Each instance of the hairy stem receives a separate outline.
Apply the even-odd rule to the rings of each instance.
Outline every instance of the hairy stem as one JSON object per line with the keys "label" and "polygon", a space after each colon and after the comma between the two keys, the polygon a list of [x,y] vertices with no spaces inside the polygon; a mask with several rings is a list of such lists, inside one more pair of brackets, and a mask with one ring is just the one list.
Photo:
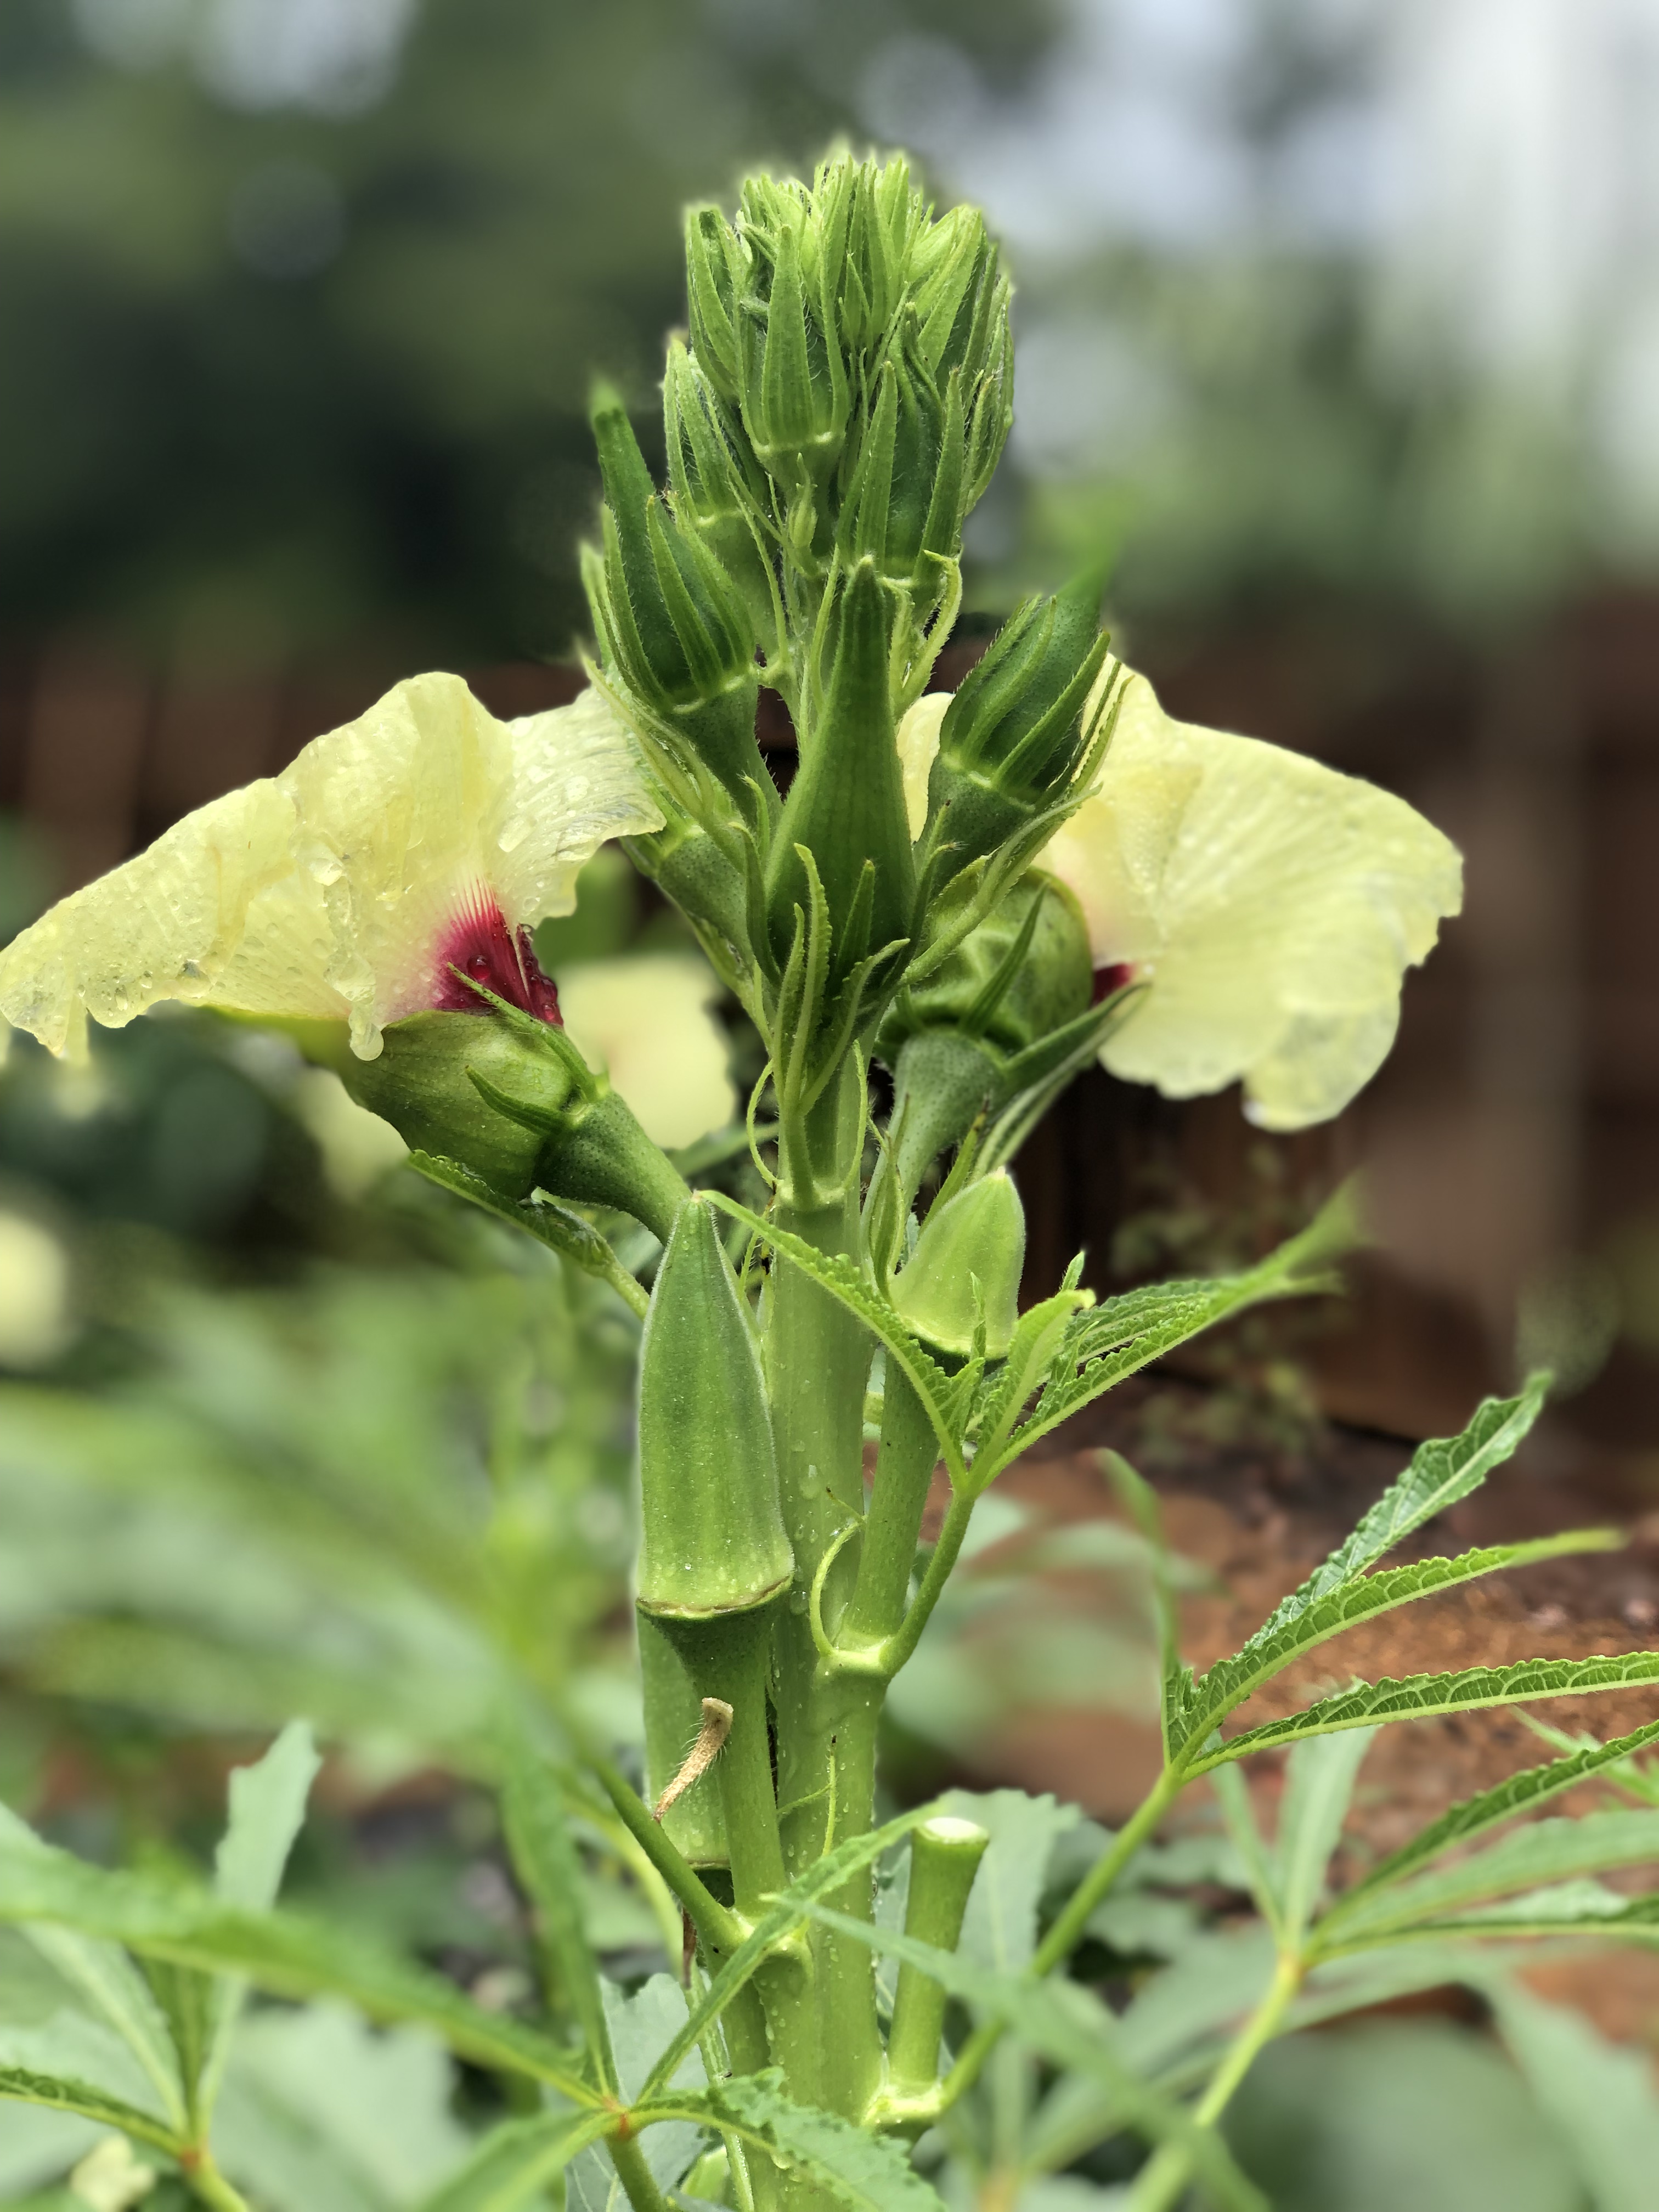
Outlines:
{"label": "hairy stem", "polygon": [[635,2136],[618,2135],[607,2138],[607,2148],[633,2212],[668,2212],[667,2203],[645,2159],[640,2142]]}

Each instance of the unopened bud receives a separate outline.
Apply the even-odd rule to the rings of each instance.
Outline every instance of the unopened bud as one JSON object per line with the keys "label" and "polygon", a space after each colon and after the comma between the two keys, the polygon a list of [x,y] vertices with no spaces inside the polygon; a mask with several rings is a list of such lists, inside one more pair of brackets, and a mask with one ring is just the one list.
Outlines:
{"label": "unopened bud", "polygon": [[652,482],[625,410],[616,393],[602,387],[594,403],[593,422],[605,493],[604,556],[589,555],[583,574],[604,659],[629,691],[679,733],[745,808],[768,783],[753,735],[757,685],[755,628],[741,596],[716,556],[666,513]]}
{"label": "unopened bud", "polygon": [[927,847],[945,878],[994,849],[1066,791],[1088,758],[1098,729],[1100,701],[1093,715],[1085,713],[1109,646],[1098,626],[1101,578],[1092,570],[1054,599],[1027,601],[1016,611],[955,694],[940,727],[939,750],[930,775]]}
{"label": "unopened bud", "polygon": [[964,1358],[973,1352],[981,1330],[985,1354],[994,1358],[1006,1352],[1018,1320],[1018,1297],[1024,1259],[1025,1224],[1018,1194],[1006,1170],[999,1169],[933,1206],[912,1254],[892,1286],[893,1304],[912,1331],[943,1352]]}

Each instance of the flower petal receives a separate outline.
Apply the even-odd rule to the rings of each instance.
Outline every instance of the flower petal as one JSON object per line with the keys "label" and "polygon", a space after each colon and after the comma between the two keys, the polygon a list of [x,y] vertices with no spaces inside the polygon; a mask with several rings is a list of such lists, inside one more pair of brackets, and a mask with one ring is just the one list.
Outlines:
{"label": "flower petal", "polygon": [[160,1000],[233,1006],[266,1013],[338,1018],[343,1009],[323,978],[329,937],[320,891],[293,872],[295,807],[286,792],[264,780],[212,802],[179,821],[144,853],[58,904],[0,953],[0,1013],[58,1053],[85,1057],[87,1017],[118,1027]]}
{"label": "flower petal", "polygon": [[942,723],[953,696],[947,692],[926,693],[905,712],[897,726],[896,736],[909,833],[913,842],[920,837],[926,824],[928,808],[928,784],[933,762],[938,752]]}
{"label": "flower petal", "polygon": [[586,1056],[605,1065],[611,1079],[654,1142],[671,1147],[684,1146],[730,1121],[737,1106],[726,1033],[711,1010],[722,994],[719,981],[701,957],[670,952],[578,963],[559,970],[557,985],[568,1032]]}
{"label": "flower petal", "polygon": [[1297,1129],[1338,1113],[1379,1067],[1396,1032],[1402,974],[1431,949],[1440,921],[1462,907],[1462,866],[1455,847],[1400,798],[1265,742],[1172,721],[1144,678],[1130,675],[1097,791],[1047,848],[1042,863],[1069,884],[1085,909],[1097,969],[1127,963],[1152,986],[1101,1053],[1110,1072],[1179,1097],[1210,1092],[1243,1078],[1250,1119],[1269,1130]]}
{"label": "flower petal", "polygon": [[0,1015],[59,1053],[84,1054],[87,1016],[113,1027],[167,999],[276,1018],[348,1020],[356,1052],[374,1057],[383,1023],[438,1002],[446,931],[487,895],[512,926],[572,909],[578,871],[606,838],[660,826],[623,726],[599,695],[587,691],[569,706],[504,725],[493,720],[454,676],[427,675],[402,682],[358,720],[310,743],[282,775],[234,792],[183,818],[146,852],[59,903],[0,954]]}
{"label": "flower petal", "polygon": [[293,797],[302,829],[296,849],[302,866],[321,886],[334,940],[327,979],[349,1009],[355,1051],[373,1057],[383,1024],[438,1003],[445,986],[440,948],[484,890],[492,895],[508,927],[573,910],[578,871],[607,838],[660,826],[621,722],[596,692],[586,692],[570,706],[505,725],[492,719],[456,677],[431,674],[404,682],[359,720],[307,747],[278,781]]}

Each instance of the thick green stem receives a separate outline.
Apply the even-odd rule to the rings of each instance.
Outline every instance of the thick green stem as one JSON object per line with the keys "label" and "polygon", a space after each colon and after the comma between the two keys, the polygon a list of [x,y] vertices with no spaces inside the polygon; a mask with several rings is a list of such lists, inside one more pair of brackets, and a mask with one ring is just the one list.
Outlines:
{"label": "thick green stem", "polygon": [[251,2212],[246,2199],[229,2183],[214,2162],[210,2154],[204,2148],[192,2161],[181,2160],[192,2193],[200,2203],[211,2208],[211,2212]]}
{"label": "thick green stem", "polygon": [[939,1447],[933,1425],[908,1380],[894,1363],[887,1374],[879,1459],[860,1556],[855,1589],[841,1632],[841,1640],[850,1645],[882,1642],[896,1633],[902,1622],[921,1522]]}
{"label": "thick green stem", "polygon": [[[1193,2114],[1195,2125],[1208,2129],[1217,2123],[1263,2047],[1277,2034],[1304,1979],[1304,1961],[1293,1953],[1281,1954],[1270,1988],[1236,2039]],[[1192,2172],[1192,2152],[1183,2143],[1170,2141],[1162,2144],[1137,2179],[1129,2200],[1128,2212],[1167,2212],[1176,2203]]]}
{"label": "thick green stem", "polygon": [[[860,1322],[800,1269],[783,1263],[770,1276],[766,1355],[784,1516],[795,1556],[796,1582],[787,1607],[776,1619],[774,1640],[780,1814],[786,1868],[792,1879],[812,1865],[842,1836],[867,1828],[872,1814],[879,1684],[820,1664],[807,1601],[828,1551],[863,1506],[862,1405],[872,1345]],[[778,1223],[828,1254],[855,1254],[859,1243],[858,1170],[863,1143],[864,1089],[857,1063],[850,1059],[798,1131],[786,1131],[782,1155],[791,1170],[779,1201]],[[830,2109],[857,2117],[878,2079],[881,2055],[870,1953],[816,1929],[810,1938],[817,1985],[811,2009],[821,2045],[817,2094]],[[857,1547],[846,1544],[830,1566],[819,1596],[825,1622],[838,1625],[852,1590]],[[867,1913],[873,1877],[860,1876],[836,1900],[842,1911]],[[795,1204],[797,1192],[815,1202]]]}

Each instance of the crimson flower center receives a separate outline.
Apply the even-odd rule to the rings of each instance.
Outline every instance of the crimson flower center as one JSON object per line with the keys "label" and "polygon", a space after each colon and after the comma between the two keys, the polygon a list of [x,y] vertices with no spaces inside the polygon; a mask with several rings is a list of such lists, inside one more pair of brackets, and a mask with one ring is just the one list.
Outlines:
{"label": "crimson flower center", "polygon": [[496,901],[485,889],[477,887],[441,938],[437,949],[432,1002],[434,1010],[479,1013],[490,1012],[489,1003],[468,986],[468,977],[503,1000],[555,1026],[563,1026],[556,987],[539,965],[527,924],[511,933]]}

